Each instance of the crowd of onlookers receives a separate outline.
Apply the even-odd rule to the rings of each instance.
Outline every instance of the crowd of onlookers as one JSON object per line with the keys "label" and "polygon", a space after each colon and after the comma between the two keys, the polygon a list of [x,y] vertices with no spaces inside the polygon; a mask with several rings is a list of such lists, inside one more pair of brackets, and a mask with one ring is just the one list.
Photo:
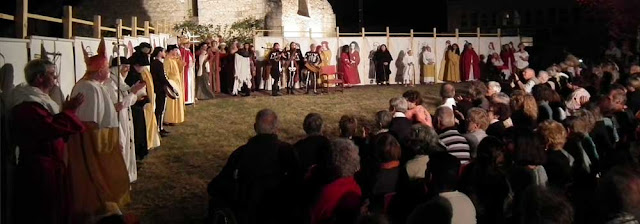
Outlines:
{"label": "crowd of onlookers", "polygon": [[278,116],[272,110],[264,109],[257,114],[254,126],[257,135],[232,153],[223,169],[209,184],[209,222],[234,221],[241,223],[587,223],[638,223],[640,219],[640,147],[638,143],[640,112],[640,66],[630,66],[628,73],[620,71],[615,62],[608,61],[587,68],[571,55],[567,61],[540,72],[527,68],[507,79],[502,76],[485,76],[483,81],[471,81],[457,86],[442,84],[440,92],[442,103],[430,114],[419,91],[411,90],[389,100],[389,108],[375,113],[373,129],[352,116],[344,115],[339,122],[340,136],[323,136],[323,115],[312,113],[306,116],[302,125],[308,136],[292,145],[278,139]]}

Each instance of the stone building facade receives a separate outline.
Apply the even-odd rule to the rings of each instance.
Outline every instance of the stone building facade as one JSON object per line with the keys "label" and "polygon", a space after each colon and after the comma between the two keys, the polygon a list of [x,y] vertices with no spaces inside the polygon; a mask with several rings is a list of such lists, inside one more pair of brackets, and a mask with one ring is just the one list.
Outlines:
{"label": "stone building facade", "polygon": [[189,19],[200,24],[230,25],[237,21],[247,18],[265,18],[265,28],[272,30],[284,29],[286,36],[309,36],[308,29],[317,32],[314,36],[323,34],[328,35],[336,29],[335,15],[331,6],[327,0],[94,0],[92,1],[84,1],[81,5],[74,7],[74,16],[90,20],[95,14],[102,15],[103,24],[108,25],[115,24],[115,19],[122,18],[125,26],[130,26],[130,19],[133,15],[138,17],[138,26],[142,26],[143,21],[159,22],[171,24],[177,24]]}

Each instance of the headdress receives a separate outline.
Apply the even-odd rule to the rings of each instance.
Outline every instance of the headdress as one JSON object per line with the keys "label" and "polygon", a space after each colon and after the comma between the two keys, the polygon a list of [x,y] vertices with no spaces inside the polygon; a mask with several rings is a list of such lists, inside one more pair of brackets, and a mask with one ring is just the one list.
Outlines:
{"label": "headdress", "polygon": [[106,56],[106,50],[105,43],[104,39],[101,39],[101,41],[97,50],[97,55],[96,55],[89,57],[89,54],[86,50],[83,44],[84,43],[81,43],[82,51],[83,49],[84,58],[86,66],[86,71],[87,73],[94,72],[98,71],[104,68],[108,67],[108,60]]}

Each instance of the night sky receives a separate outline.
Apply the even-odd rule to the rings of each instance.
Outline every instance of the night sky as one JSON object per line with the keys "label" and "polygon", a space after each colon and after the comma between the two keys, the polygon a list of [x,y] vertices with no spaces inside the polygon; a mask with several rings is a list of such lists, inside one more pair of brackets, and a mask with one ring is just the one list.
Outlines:
{"label": "night sky", "polygon": [[[434,27],[441,29],[445,29],[447,24],[446,17],[446,0],[364,0],[364,20],[366,31],[381,32],[385,31],[385,27],[389,26],[392,32],[397,32],[408,33],[409,29],[413,28],[415,32],[431,32]],[[358,0],[329,0],[336,15],[336,22],[342,32],[359,32],[360,30],[358,23]],[[419,5],[428,5],[428,7],[419,7]]]}

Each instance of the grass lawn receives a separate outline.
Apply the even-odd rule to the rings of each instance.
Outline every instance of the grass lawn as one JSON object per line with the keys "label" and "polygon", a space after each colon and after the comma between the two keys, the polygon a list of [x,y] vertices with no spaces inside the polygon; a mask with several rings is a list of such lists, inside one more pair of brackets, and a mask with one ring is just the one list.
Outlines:
{"label": "grass lawn", "polygon": [[[344,93],[334,92],[330,94],[314,95],[299,94],[292,96],[270,97],[260,93],[250,97],[222,97],[207,101],[200,101],[194,106],[187,107],[185,124],[166,128],[172,133],[169,137],[162,139],[161,147],[152,151],[144,161],[138,173],[138,180],[132,187],[132,203],[126,208],[125,213],[132,213],[139,217],[142,223],[201,223],[206,214],[208,199],[206,188],[209,181],[219,172],[226,162],[228,155],[254,135],[253,125],[256,113],[263,108],[273,109],[278,115],[280,123],[279,138],[292,144],[304,137],[302,123],[305,115],[312,112],[321,113],[325,123],[325,134],[329,136],[338,136],[338,121],[343,114],[356,115],[362,124],[370,124],[376,111],[388,109],[388,99],[399,96],[411,87],[393,86],[369,86],[347,89]],[[438,91],[441,85],[421,85],[412,88],[421,92],[428,109],[432,114],[435,110],[435,106],[440,102]]]}

